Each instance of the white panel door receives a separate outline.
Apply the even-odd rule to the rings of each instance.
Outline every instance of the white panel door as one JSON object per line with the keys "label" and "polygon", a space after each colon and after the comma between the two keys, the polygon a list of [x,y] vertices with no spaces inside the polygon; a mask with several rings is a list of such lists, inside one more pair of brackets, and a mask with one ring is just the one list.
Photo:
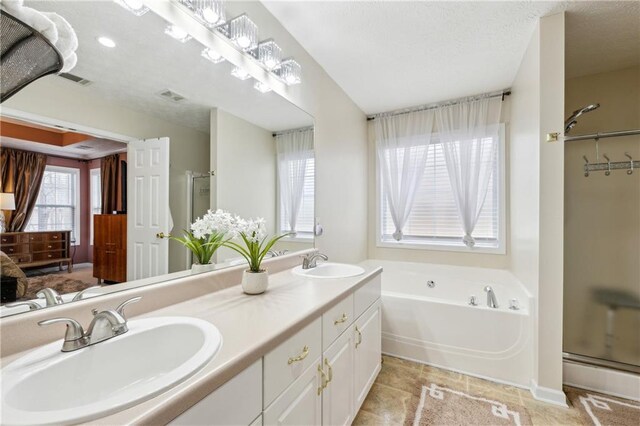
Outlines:
{"label": "white panel door", "polygon": [[317,358],[298,379],[263,412],[263,425],[275,425],[282,426],[286,425],[295,426],[306,426],[321,425],[322,407],[322,397],[319,390],[322,385],[318,368],[322,358]]}
{"label": "white panel door", "polygon": [[360,408],[366,397],[381,368],[381,326],[380,303],[379,301],[371,306],[356,322],[353,328],[354,343],[355,399],[354,416]]}
{"label": "white panel door", "polygon": [[323,359],[323,367],[329,379],[327,384],[322,393],[323,402],[322,413],[322,424],[329,426],[350,425],[354,417],[354,335],[351,331],[347,330],[325,351]]}
{"label": "white panel door", "polygon": [[168,234],[170,230],[169,195],[169,138],[159,138],[128,142],[127,165],[128,172],[127,181],[127,281],[162,275],[168,273],[168,239],[158,238],[159,233]]}

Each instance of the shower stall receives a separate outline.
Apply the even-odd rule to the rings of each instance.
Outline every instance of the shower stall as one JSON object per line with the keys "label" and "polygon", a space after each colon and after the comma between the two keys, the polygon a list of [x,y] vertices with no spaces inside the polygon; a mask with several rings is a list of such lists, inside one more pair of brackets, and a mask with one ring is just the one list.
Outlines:
{"label": "shower stall", "polygon": [[[565,122],[565,158],[564,313],[564,357],[568,360],[640,374],[640,121],[640,114],[619,114],[623,106],[601,101],[603,106],[595,113],[600,104],[593,103],[574,111]],[[570,93],[568,85],[567,100],[586,99],[585,93]],[[640,101],[631,100],[631,107],[640,112]],[[624,93],[617,93],[615,99],[620,100]],[[602,128],[613,130],[598,131]]]}
{"label": "shower stall", "polygon": [[[204,215],[210,207],[210,196],[212,184],[212,180],[215,176],[215,172],[200,173],[191,171],[186,171],[186,192],[187,198],[186,202],[187,210],[187,222],[184,229],[189,229],[190,225],[198,218]],[[186,267],[190,268],[192,264],[192,254],[190,250],[186,250]]]}

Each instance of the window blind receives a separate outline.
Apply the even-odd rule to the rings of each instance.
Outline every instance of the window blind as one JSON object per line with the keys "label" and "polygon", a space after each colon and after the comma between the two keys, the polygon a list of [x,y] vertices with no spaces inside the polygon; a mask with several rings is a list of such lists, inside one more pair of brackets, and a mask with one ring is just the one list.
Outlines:
{"label": "window blind", "polygon": [[[441,143],[436,138],[432,138],[432,142],[427,148],[427,164],[408,220],[403,230],[403,242],[464,246],[461,239],[464,233],[461,227]],[[473,234],[478,246],[498,247],[500,210],[499,187],[499,149],[483,149],[485,154],[482,161],[491,163],[493,168],[485,201]],[[380,191],[381,207],[381,236],[383,242],[395,242],[392,236],[395,229],[384,193],[383,182]],[[481,144],[498,144],[495,148],[499,148],[499,136],[496,135],[482,139]]]}
{"label": "window blind", "polygon": [[[303,190],[303,195],[299,214],[297,220],[297,232],[303,236],[306,234],[313,235],[315,220],[314,200],[315,192],[315,160],[312,158],[306,160],[305,175]],[[287,219],[284,216],[284,210],[282,206],[282,200],[280,200],[280,231],[283,233],[290,232]],[[290,170],[294,171],[294,166],[293,161],[289,164]]]}

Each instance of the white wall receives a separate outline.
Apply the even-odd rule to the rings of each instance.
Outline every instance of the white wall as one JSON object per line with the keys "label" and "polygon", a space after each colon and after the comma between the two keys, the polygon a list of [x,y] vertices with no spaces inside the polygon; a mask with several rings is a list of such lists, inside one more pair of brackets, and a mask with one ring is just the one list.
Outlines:
{"label": "white wall", "polygon": [[[187,227],[186,192],[186,170],[206,173],[209,169],[209,135],[205,133],[134,110],[93,95],[83,87],[54,76],[47,76],[28,86],[2,105],[6,107],[41,116],[141,139],[160,137],[166,136],[170,138],[170,205],[174,223],[174,234]],[[185,269],[185,249],[177,242],[169,241],[169,272]]]}
{"label": "white wall", "polygon": [[[211,192],[211,208],[218,208],[246,218],[264,217],[267,225],[267,232],[272,236],[276,230],[276,154],[275,143],[271,132],[237,117],[216,107],[211,112],[211,164],[217,175],[211,178],[216,190]],[[222,248],[217,254],[217,261],[221,262],[230,257],[239,257],[235,252]]]}
{"label": "white wall", "polygon": [[511,237],[511,270],[525,285],[534,296],[534,327],[533,380],[539,397],[563,403],[562,386],[562,307],[563,265],[563,197],[564,149],[563,142],[545,143],[546,134],[550,132],[562,132],[564,110],[564,14],[556,14],[541,19],[531,39],[512,87],[510,187]]}

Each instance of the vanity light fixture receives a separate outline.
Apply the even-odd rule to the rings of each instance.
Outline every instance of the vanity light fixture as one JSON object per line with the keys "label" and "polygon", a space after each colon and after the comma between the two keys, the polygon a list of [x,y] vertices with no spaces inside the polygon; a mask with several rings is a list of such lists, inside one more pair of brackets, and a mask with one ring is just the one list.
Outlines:
{"label": "vanity light fixture", "polygon": [[168,24],[165,29],[165,33],[175,39],[183,43],[188,42],[191,38],[187,31],[176,25],[172,24]]}
{"label": "vanity light fixture", "polygon": [[301,83],[301,66],[294,59],[290,58],[281,62],[280,67],[276,70],[276,74],[288,85],[293,85]]}
{"label": "vanity light fixture", "polygon": [[97,38],[97,41],[102,45],[109,48],[112,48],[116,46],[116,43],[111,39],[107,37],[102,36]]}
{"label": "vanity light fixture", "polygon": [[142,0],[115,0],[115,2],[132,13],[137,16],[141,16],[148,12],[149,8],[145,6]]}
{"label": "vanity light fixture", "polygon": [[191,3],[197,17],[208,27],[214,27],[225,22],[225,15],[224,2],[221,0],[193,0]]}
{"label": "vanity light fixture", "polygon": [[237,78],[241,80],[246,80],[252,77],[251,76],[245,69],[244,69],[240,67],[235,67],[230,74]]}
{"label": "vanity light fixture", "polygon": [[209,48],[204,48],[201,53],[201,56],[205,58],[215,64],[223,62],[225,59],[223,56],[213,49]]}
{"label": "vanity light fixture", "polygon": [[277,67],[280,63],[282,58],[282,52],[281,48],[277,45],[273,39],[269,39],[259,43],[257,49],[257,59],[266,66],[268,70],[272,70]]}
{"label": "vanity light fixture", "polygon": [[256,81],[254,84],[254,89],[255,89],[262,93],[266,93],[271,91],[272,90],[270,86],[260,81]]}
{"label": "vanity light fixture", "polygon": [[258,30],[257,25],[245,14],[243,14],[229,21],[227,29],[227,25],[225,25],[218,27],[223,33],[228,32],[228,38],[232,40],[235,44],[243,50],[247,51],[255,48],[257,44],[257,36]]}

